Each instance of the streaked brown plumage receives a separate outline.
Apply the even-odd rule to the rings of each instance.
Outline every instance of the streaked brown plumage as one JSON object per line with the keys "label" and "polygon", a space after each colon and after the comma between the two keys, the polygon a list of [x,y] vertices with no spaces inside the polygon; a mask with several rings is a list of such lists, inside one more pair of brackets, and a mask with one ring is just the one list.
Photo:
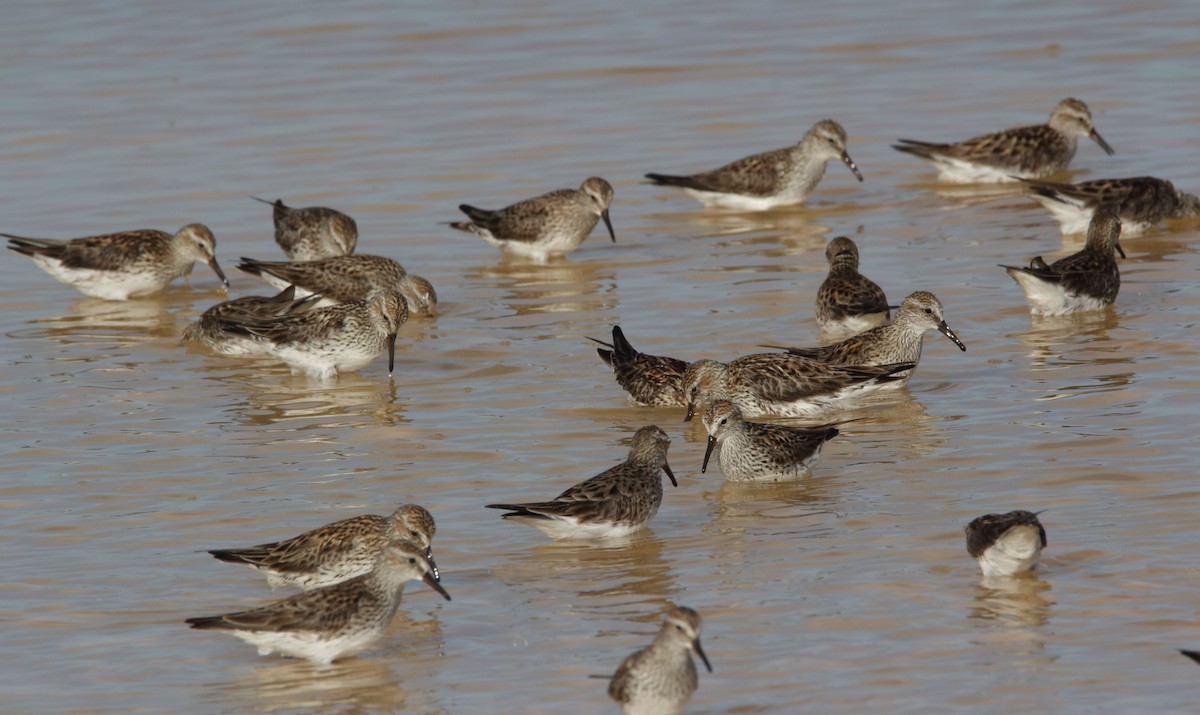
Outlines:
{"label": "streaked brown plumage", "polygon": [[1114,252],[1124,253],[1118,242],[1121,232],[1121,221],[1113,204],[1103,204],[1095,210],[1088,232],[1084,249],[1048,265],[1040,256],[1033,259],[1029,267],[1002,266],[1024,290],[1033,314],[1060,315],[1074,312],[1100,309],[1114,303],[1120,287],[1120,276]]}
{"label": "streaked brown plumage", "polygon": [[417,504],[404,504],[389,516],[361,515],[337,521],[282,541],[262,544],[246,548],[210,550],[210,554],[221,561],[249,566],[264,574],[272,588],[284,585],[295,585],[305,590],[327,586],[370,572],[383,549],[394,540],[407,540],[422,549],[431,566],[434,576],[438,579],[438,571],[431,554],[431,541],[437,530],[432,514]]}
{"label": "streaked brown plumage", "polygon": [[857,333],[887,322],[890,318],[889,306],[883,290],[875,283],[859,272],[859,253],[857,245],[848,237],[838,236],[827,245],[826,256],[829,266],[828,275],[819,287],[816,300],[816,320],[823,330],[834,331],[840,330]]}
{"label": "streaked brown plumage", "polygon": [[689,363],[674,358],[649,355],[638,352],[625,338],[620,326],[613,326],[613,344],[592,338],[588,339],[607,347],[596,349],[599,356],[613,371],[617,383],[628,392],[630,396],[637,404],[655,407],[681,407],[686,405],[682,392],[682,377]]}
{"label": "streaked brown plumage", "polygon": [[337,210],[320,206],[297,208],[287,207],[280,198],[274,202],[252,196],[250,198],[273,206],[273,219],[275,230],[275,241],[291,261],[308,261],[354,253],[358,236],[357,224],[351,217]]}
{"label": "streaked brown plumage", "polygon": [[831,424],[814,427],[801,427],[744,421],[740,408],[726,400],[717,400],[708,405],[702,418],[708,437],[701,472],[705,472],[714,449],[718,449],[718,463],[727,481],[744,481],[782,479],[807,475],[824,445],[839,434],[839,430]]}
{"label": "streaked brown plumage", "polygon": [[243,257],[237,268],[281,289],[290,284],[295,285],[301,292],[322,294],[324,305],[365,299],[375,288],[393,288],[401,292],[413,311],[431,315],[438,301],[432,285],[425,279],[407,272],[401,264],[391,258],[366,254],[354,254],[311,261],[294,261],[284,262],[264,261]]}
{"label": "streaked brown plumage", "polygon": [[793,417],[818,415],[825,410],[844,405],[857,396],[899,379],[915,366],[912,362],[878,366],[855,366],[835,365],[805,357],[783,353],[762,353],[742,357],[728,363],[705,359],[691,363],[683,378],[683,393],[687,403],[687,420],[691,420],[698,408],[719,399],[728,400],[738,406],[746,417],[772,416]]}
{"label": "streaked brown plumage", "polygon": [[1039,562],[1042,550],[1047,546],[1046,532],[1036,513],[1020,510],[1000,514],[987,514],[973,520],[964,528],[968,553],[976,560],[985,576],[1010,576],[1030,570]]}
{"label": "streaked brown plumage", "polygon": [[645,175],[653,184],[680,187],[705,205],[747,210],[762,210],[802,202],[824,175],[827,162],[832,159],[840,159],[861,183],[863,176],[847,152],[845,130],[835,120],[827,119],[816,123],[796,145],[745,157],[713,170],[685,176],[650,173]]}
{"label": "streaked brown plumage", "polygon": [[700,643],[701,619],[697,612],[690,608],[671,604],[666,611],[662,625],[652,644],[626,657],[609,682],[608,695],[620,705],[625,715],[679,715],[698,687],[697,671],[691,656],[694,651],[711,674],[712,668]]}
{"label": "streaked brown plumage", "polygon": [[35,264],[60,282],[74,287],[85,295],[110,300],[123,300],[151,295],[160,291],[175,278],[190,275],[196,261],[205,261],[227,288],[229,284],[215,257],[215,238],[210,230],[202,224],[188,224],[173,235],[155,229],[144,229],[64,240],[23,237],[4,233],[0,235],[9,239],[8,249],[31,258]]}
{"label": "streaked brown plumage", "polygon": [[310,295],[296,299],[294,286],[289,286],[275,296],[245,296],[211,306],[197,320],[186,327],[182,336],[182,341],[198,343],[219,354],[235,356],[264,355],[268,354],[259,342],[243,334],[228,332],[222,326],[222,322],[247,317],[254,319],[270,319],[298,313],[314,308],[320,299],[320,295]]}
{"label": "streaked brown plumage", "polygon": [[1047,124],[1024,126],[984,135],[954,143],[933,143],[901,138],[892,148],[929,161],[939,169],[941,180],[955,182],[1010,182],[1022,178],[1036,178],[1067,169],[1076,151],[1077,137],[1090,137],[1108,154],[1114,154],[1113,150],[1094,128],[1090,110],[1084,102],[1069,97],[1056,105]]}
{"label": "streaked brown plumage", "polygon": [[660,428],[651,425],[640,428],[634,435],[626,461],[568,489],[552,500],[543,502],[488,504],[487,508],[508,510],[502,517],[533,526],[555,539],[582,538],[613,538],[626,536],[641,528],[658,512],[663,496],[661,473],[665,473],[675,487],[677,482],[667,462],[667,456],[670,440]]}
{"label": "streaked brown plumage", "polygon": [[1126,178],[1102,179],[1071,184],[1028,179],[1021,180],[1033,191],[1031,197],[1047,208],[1060,222],[1062,233],[1081,233],[1086,231],[1097,206],[1104,203],[1116,204],[1122,223],[1122,235],[1126,237],[1139,234],[1164,221],[1200,217],[1200,197],[1180,191],[1169,181],[1147,176]]}

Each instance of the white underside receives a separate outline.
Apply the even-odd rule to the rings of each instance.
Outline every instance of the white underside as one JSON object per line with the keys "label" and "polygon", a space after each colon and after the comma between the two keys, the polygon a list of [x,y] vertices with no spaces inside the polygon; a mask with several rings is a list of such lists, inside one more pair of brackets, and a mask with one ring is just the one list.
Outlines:
{"label": "white underside", "polygon": [[489,230],[472,225],[472,232],[490,245],[499,249],[507,254],[531,259],[538,262],[547,262],[550,258],[563,256],[577,249],[588,236],[559,232],[555,232],[545,235],[535,242],[529,242],[505,240],[495,238]]}
{"label": "white underside", "polygon": [[805,197],[789,193],[766,197],[758,197],[743,195],[703,191],[690,188],[682,188],[686,193],[695,198],[707,207],[733,209],[747,211],[762,211],[781,206],[788,206],[801,203]]}
{"label": "white underside", "polygon": [[977,559],[983,575],[987,577],[1010,576],[1028,571],[1035,567],[1040,560],[1042,550],[1039,530],[1031,526],[1019,526],[1011,529],[1002,536]]}
{"label": "white underside", "polygon": [[340,372],[353,372],[371,363],[377,355],[367,355],[344,352],[336,355],[328,354],[318,354],[291,346],[278,346],[267,342],[269,352],[288,364],[293,373],[304,374],[317,379],[324,380],[333,378]]}
{"label": "white underside", "polygon": [[246,642],[258,647],[259,655],[269,655],[276,652],[284,655],[306,659],[318,665],[327,665],[337,659],[358,653],[368,647],[382,635],[384,629],[367,629],[350,636],[331,636],[302,631],[290,632],[257,631],[245,630],[229,630],[230,633]]}
{"label": "white underside", "polygon": [[587,522],[581,523],[573,519],[560,518],[544,519],[509,517],[509,518],[535,527],[555,540],[576,539],[598,539],[619,538],[628,536],[642,528],[643,524],[616,524],[609,522]]}
{"label": "white underside", "polygon": [[[278,290],[282,290],[293,285],[285,280],[264,271],[258,277],[267,284]],[[312,295],[315,292],[296,284],[294,293],[295,299],[300,299]],[[336,305],[337,301],[325,298],[323,298],[311,306],[313,308],[318,308]]]}
{"label": "white underside", "polygon": [[882,325],[886,324],[887,312],[867,314],[852,316],[840,320],[821,322],[820,327],[825,334],[824,338],[850,337]]}
{"label": "white underside", "polygon": [[128,272],[65,268],[58,259],[37,255],[30,257],[33,262],[58,281],[72,286],[85,295],[107,300],[121,300],[148,295],[161,291],[171,280],[164,281],[158,274],[142,272]]}
{"label": "white underside", "polygon": [[[1036,194],[1031,197],[1051,212],[1060,224],[1060,233],[1065,234],[1086,234],[1094,212],[1094,207],[1089,207],[1068,197],[1062,197],[1062,201]],[[1151,226],[1144,222],[1123,222],[1121,228],[1121,237],[1125,238],[1141,235]]]}
{"label": "white underside", "polygon": [[892,382],[859,384],[843,388],[835,393],[813,397],[789,403],[781,403],[761,404],[759,400],[754,400],[752,404],[737,404],[745,417],[811,417],[820,415],[830,410],[842,407],[871,392],[886,388],[898,388],[904,384],[905,380],[896,380]]}
{"label": "white underside", "polygon": [[[794,463],[783,469],[771,470],[757,472],[741,468],[733,463],[733,459],[727,460],[723,459],[725,445],[721,445],[721,452],[718,456],[718,462],[727,481],[742,482],[767,482],[782,481],[804,477],[811,475],[811,467],[818,459],[823,446],[818,448],[809,458]],[[726,461],[731,462],[727,466]]]}
{"label": "white underside", "polygon": [[639,693],[636,700],[622,704],[622,711],[624,715],[680,715],[690,698],[690,694],[680,699],[670,699],[651,694],[645,694]]}
{"label": "white underside", "polygon": [[1057,284],[1047,282],[1026,272],[1014,269],[1007,269],[1009,273],[1024,291],[1032,313],[1038,315],[1057,316],[1072,313],[1104,309],[1108,303],[1093,297],[1070,294]]}
{"label": "white underside", "polygon": [[1001,168],[971,163],[959,159],[937,156],[929,160],[939,171],[939,179],[944,182],[957,183],[1012,183],[1017,180],[1012,177],[1029,178],[1037,178],[1039,175],[1013,167]]}

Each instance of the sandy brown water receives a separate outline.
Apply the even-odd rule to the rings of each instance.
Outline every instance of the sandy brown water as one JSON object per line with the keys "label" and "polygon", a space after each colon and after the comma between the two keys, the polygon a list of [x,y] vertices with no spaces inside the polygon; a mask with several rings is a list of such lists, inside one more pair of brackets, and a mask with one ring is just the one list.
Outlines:
{"label": "sandy brown water", "polygon": [[[1047,212],[1016,192],[941,187],[924,164],[887,147],[895,138],[950,139],[1043,120],[1062,97],[1084,98],[1116,156],[1081,141],[1074,179],[1153,174],[1200,192],[1200,13],[1191,2],[1053,4],[1010,1],[965,11],[955,3],[776,3],[443,4],[421,8],[362,2],[313,7],[237,2],[105,5],[55,1],[9,9],[0,31],[0,189],[3,232],[63,237],[202,221],[213,229],[234,296],[267,290],[233,268],[239,255],[274,258],[269,209],[247,195],[342,208],[359,221],[359,251],[393,256],[438,287],[440,316],[403,327],[392,380],[381,361],[329,384],[312,383],[274,362],[216,357],[177,345],[183,326],[224,295],[207,267],[155,298],[115,304],[83,298],[12,253],[0,258],[0,395],[6,400],[0,538],[0,710],[10,713],[327,712],[498,713],[616,712],[597,679],[650,639],[667,600],[698,609],[711,662],[689,713],[1177,713],[1194,711],[1200,671],[1174,649],[1200,647],[1195,466],[1200,229],[1184,224],[1128,241],[1116,308],[1089,317],[1031,321],[1019,288],[995,265],[1076,251]],[[724,485],[718,469],[699,475],[704,436],[677,411],[628,404],[585,337],[605,338],[618,323],[639,349],[686,358],[742,356],[762,343],[812,344],[817,336],[811,301],[824,274],[824,243],[842,233],[859,242],[865,271],[897,302],[914,289],[934,291],[967,353],[933,332],[909,388],[838,416],[850,420],[806,481],[766,486]],[[270,541],[359,513],[387,513],[404,500],[425,504],[439,521],[435,550],[452,603],[413,584],[390,635],[374,649],[326,671],[256,652],[235,639],[187,630],[182,619],[257,605],[272,597],[260,577],[215,561],[202,550]],[[619,548],[558,544],[481,506],[490,501],[548,497],[622,459],[633,430],[652,422],[674,437],[669,460],[680,479],[648,531]],[[804,207],[752,215],[703,211],[690,197],[639,183],[645,171],[690,172],[793,142],[825,116],[843,123],[864,184],[836,163]],[[544,266],[505,261],[489,246],[447,228],[461,202],[496,207],[596,175],[614,184],[615,246],[599,231],[567,260]],[[961,526],[982,512],[1041,508],[1051,544],[1037,579],[983,584],[963,545]]]}

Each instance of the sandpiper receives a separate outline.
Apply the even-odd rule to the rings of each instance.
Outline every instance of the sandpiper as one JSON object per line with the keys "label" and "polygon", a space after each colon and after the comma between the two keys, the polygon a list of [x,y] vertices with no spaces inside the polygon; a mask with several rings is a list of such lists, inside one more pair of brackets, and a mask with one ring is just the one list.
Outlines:
{"label": "sandpiper", "polygon": [[183,332],[182,340],[186,342],[196,342],[219,354],[234,356],[269,355],[260,342],[244,334],[226,331],[222,326],[222,321],[234,320],[247,316],[257,319],[269,319],[299,313],[313,308],[319,299],[320,295],[311,295],[296,299],[294,286],[289,286],[275,296],[246,296],[217,304],[207,309],[198,320],[188,325]]}
{"label": "sandpiper", "polygon": [[65,240],[30,238],[0,233],[4,237],[9,239],[9,249],[31,258],[35,264],[60,282],[73,286],[85,295],[108,300],[123,300],[151,295],[160,291],[175,278],[190,275],[196,261],[206,261],[227,289],[229,284],[215,257],[215,239],[211,231],[203,224],[188,224],[173,235],[154,229],[137,230]]}
{"label": "sandpiper", "polygon": [[1047,124],[1024,126],[976,137],[955,143],[934,143],[904,139],[893,145],[893,149],[911,154],[930,162],[939,169],[941,180],[958,183],[990,183],[1009,182],[1024,178],[1036,178],[1065,170],[1075,154],[1079,137],[1090,137],[1110,156],[1114,151],[1093,126],[1091,112],[1085,103],[1074,97],[1060,101],[1051,113]]}
{"label": "sandpiper", "polygon": [[193,628],[228,630],[231,634],[258,647],[260,656],[278,652],[284,655],[307,659],[323,667],[340,658],[361,652],[381,638],[400,604],[404,585],[409,581],[422,580],[449,601],[450,596],[435,578],[430,564],[416,545],[398,540],[389,543],[380,553],[372,570],[365,574],[328,586],[304,592],[260,608],[216,616],[190,618],[185,621]]}
{"label": "sandpiper", "polygon": [[[917,291],[908,296],[901,305],[892,323],[874,328],[834,344],[812,348],[781,348],[789,353],[833,364],[847,365],[876,366],[907,362],[916,365],[921,358],[924,332],[937,329],[963,351],[967,348],[946,323],[941,302],[929,291]],[[904,375],[897,375],[900,379],[889,384],[896,386],[904,384],[911,375],[911,371]]]}
{"label": "sandpiper", "polygon": [[793,146],[748,156],[716,169],[688,176],[681,176],[650,173],[645,175],[653,184],[679,187],[708,207],[720,207],[740,210],[757,211],[801,203],[814,189],[824,174],[828,160],[840,158],[860,182],[864,178],[846,150],[846,132],[836,121],[826,119],[818,122]]}
{"label": "sandpiper", "polygon": [[1120,277],[1114,251],[1126,257],[1118,242],[1122,225],[1115,205],[1103,204],[1096,209],[1089,227],[1084,248],[1078,252],[1048,265],[1040,256],[1033,259],[1029,267],[1003,266],[1007,272],[1024,290],[1032,313],[1053,316],[1075,312],[1101,309],[1114,303],[1120,287]]}
{"label": "sandpiper", "polygon": [[285,205],[281,198],[273,202],[252,196],[250,198],[273,206],[273,216],[276,242],[291,261],[308,261],[354,253],[358,236],[357,224],[351,217],[339,211],[324,207],[291,208]]}
{"label": "sandpiper", "polygon": [[1180,191],[1169,181],[1147,176],[1129,178],[1093,180],[1074,184],[1022,179],[1032,191],[1031,197],[1050,211],[1060,223],[1062,234],[1085,233],[1096,208],[1103,203],[1116,204],[1122,223],[1122,234],[1126,237],[1137,235],[1166,220],[1200,217],[1200,197]]}
{"label": "sandpiper", "polygon": [[306,532],[290,539],[245,548],[212,550],[208,552],[223,562],[246,565],[265,575],[272,589],[284,585],[294,585],[306,590],[328,586],[372,571],[381,551],[394,540],[406,540],[420,548],[428,561],[435,579],[440,579],[431,551],[431,541],[436,531],[434,519],[427,510],[417,504],[403,504],[390,516],[362,515],[338,521]]}
{"label": "sandpiper", "polygon": [[605,346],[596,350],[600,357],[613,370],[616,382],[628,392],[632,400],[639,405],[657,407],[681,407],[686,405],[682,391],[682,377],[688,366],[686,362],[674,358],[649,355],[638,352],[626,339],[620,327],[614,325],[612,345],[593,338],[588,339]]}
{"label": "sandpiper", "polygon": [[890,321],[890,309],[884,292],[876,283],[859,273],[859,250],[852,239],[839,235],[828,244],[825,255],[829,264],[829,274],[819,287],[816,300],[816,319],[822,329],[829,332],[858,333]]}
{"label": "sandpiper", "polygon": [[237,269],[256,276],[280,290],[288,285],[296,285],[298,294],[319,293],[322,297],[322,306],[343,302],[365,300],[368,294],[377,288],[394,288],[402,293],[411,310],[427,315],[432,315],[437,303],[437,297],[432,285],[425,279],[407,272],[401,264],[392,259],[375,255],[354,254],[311,261],[277,262],[265,261],[242,257]]}
{"label": "sandpiper", "polygon": [[726,400],[716,400],[708,406],[702,418],[708,437],[701,472],[705,473],[712,453],[719,445],[718,462],[726,479],[733,481],[747,481],[781,479],[804,476],[810,473],[811,465],[817,460],[824,445],[840,433],[834,425],[825,425],[813,428],[746,422],[737,406]]}
{"label": "sandpiper", "polygon": [[590,234],[599,220],[603,220],[613,242],[615,237],[608,211],[614,194],[611,184],[599,177],[590,177],[577,189],[561,189],[519,202],[498,210],[486,210],[462,203],[458,208],[471,219],[466,222],[450,222],[451,228],[472,233],[503,252],[544,262],[551,258],[565,255],[575,250]]}
{"label": "sandpiper", "polygon": [[608,689],[608,695],[620,705],[625,715],[679,715],[698,687],[697,671],[691,656],[694,651],[711,674],[712,669],[700,641],[701,619],[697,612],[687,607],[671,605],[665,613],[663,623],[652,644],[632,654],[625,659],[611,679]]}
{"label": "sandpiper", "polygon": [[746,417],[774,416],[783,417],[815,416],[826,410],[841,406],[866,393],[899,379],[913,369],[915,363],[909,362],[878,366],[856,366],[836,365],[788,353],[763,353],[746,356],[727,363],[710,360],[701,360],[691,363],[683,377],[683,393],[687,403],[686,421],[690,421],[699,407],[719,399],[728,400],[738,406]]}
{"label": "sandpiper", "polygon": [[984,576],[1011,576],[1032,570],[1039,562],[1042,550],[1047,546],[1046,533],[1036,514],[1028,511],[1019,510],[1001,514],[987,514],[974,519],[965,528],[967,551],[978,563]]}
{"label": "sandpiper", "polygon": [[626,536],[642,528],[657,512],[662,502],[663,492],[660,472],[665,472],[673,486],[679,486],[666,460],[670,441],[664,430],[651,425],[640,428],[634,435],[626,461],[568,489],[551,501],[513,504],[490,504],[486,507],[510,511],[502,516],[533,526],[555,539],[588,538],[614,538]]}
{"label": "sandpiper", "polygon": [[267,319],[244,316],[221,320],[220,327],[227,332],[248,336],[260,342],[264,350],[287,363],[294,373],[303,373],[322,380],[331,378],[340,372],[354,371],[368,364],[384,351],[388,351],[388,373],[393,373],[396,332],[407,319],[408,311],[403,296],[395,289],[381,289],[374,292],[365,301],[353,301],[276,318]]}

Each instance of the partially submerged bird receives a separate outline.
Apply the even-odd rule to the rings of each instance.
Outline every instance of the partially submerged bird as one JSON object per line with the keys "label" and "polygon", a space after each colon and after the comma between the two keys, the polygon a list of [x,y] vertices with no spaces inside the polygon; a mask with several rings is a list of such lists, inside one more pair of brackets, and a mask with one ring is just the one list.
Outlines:
{"label": "partially submerged bird", "polygon": [[627,391],[633,401],[640,405],[656,407],[679,407],[687,405],[682,390],[682,377],[688,366],[686,362],[673,358],[640,353],[628,342],[619,326],[613,326],[613,342],[609,344],[593,338],[588,339],[605,347],[596,349],[599,356],[613,371],[617,383]]}
{"label": "partially submerged bird", "polygon": [[678,484],[667,462],[670,438],[657,426],[649,425],[641,428],[634,435],[626,461],[571,487],[551,501],[526,503],[488,504],[487,508],[508,510],[502,517],[533,526],[555,539],[624,537],[642,528],[658,512],[663,496],[661,473],[665,473],[674,487]]}
{"label": "partially submerged bird", "polygon": [[1171,182],[1153,177],[1142,176],[1129,178],[1103,179],[1070,184],[1030,179],[1021,179],[1031,191],[1030,197],[1048,209],[1058,220],[1063,234],[1086,232],[1097,207],[1106,203],[1116,205],[1122,224],[1122,235],[1126,237],[1138,235],[1164,221],[1200,217],[1200,197],[1178,190]]}
{"label": "partially submerged bird", "polygon": [[183,332],[182,341],[198,343],[217,353],[232,356],[248,356],[269,354],[258,340],[239,332],[228,331],[222,326],[223,322],[247,317],[267,320],[303,312],[314,308],[320,299],[319,295],[312,294],[299,298],[295,298],[295,287],[290,285],[275,296],[246,296],[216,304],[207,309],[198,320],[188,325]]}
{"label": "partially submerged bird", "polygon": [[712,668],[700,643],[701,619],[694,609],[670,604],[661,627],[652,644],[626,657],[610,680],[608,695],[620,705],[625,715],[679,715],[699,685],[697,671],[691,656],[694,651],[711,674]]}
{"label": "partially submerged bird", "polygon": [[260,655],[275,653],[306,659],[322,666],[370,647],[384,635],[401,601],[403,588],[408,581],[422,580],[449,601],[451,597],[434,577],[433,568],[417,546],[406,541],[391,541],[381,552],[373,568],[368,573],[327,586],[310,590],[259,608],[215,616],[190,618],[185,621],[194,629],[223,630],[257,647]]}
{"label": "partially submerged bird", "polygon": [[408,316],[407,305],[402,295],[394,289],[380,289],[371,293],[366,300],[348,302],[273,318],[258,318],[247,316],[223,319],[220,324],[222,331],[250,337],[260,343],[263,350],[287,363],[294,373],[303,373],[318,379],[329,379],[341,372],[353,371],[365,366],[386,350],[388,354],[388,373],[393,373],[396,333]]}
{"label": "partially submerged bird", "polygon": [[857,398],[890,382],[902,379],[915,365],[911,362],[877,366],[857,366],[835,365],[805,357],[783,353],[763,353],[746,356],[725,364],[712,360],[701,360],[691,363],[683,377],[683,393],[688,406],[685,421],[690,421],[700,406],[722,399],[731,401],[748,417],[770,416],[789,417],[812,416],[829,409],[847,405]]}
{"label": "partially submerged bird", "polygon": [[463,204],[458,207],[470,220],[466,222],[450,222],[452,228],[471,233],[504,252],[541,261],[571,253],[588,237],[598,222],[602,219],[614,244],[615,236],[609,216],[609,208],[614,194],[612,186],[604,179],[594,176],[585,180],[579,189],[561,189],[515,203],[499,210],[489,210]]}
{"label": "partially submerged bird", "polygon": [[726,400],[718,400],[709,404],[702,418],[708,437],[701,472],[705,472],[714,449],[718,449],[718,463],[726,479],[733,481],[749,481],[794,478],[809,474],[811,466],[817,460],[824,445],[840,433],[834,425],[824,425],[813,428],[750,422],[746,422],[737,406]]}
{"label": "partially submerged bird", "polygon": [[291,261],[308,261],[354,253],[358,236],[357,224],[351,217],[337,210],[320,206],[297,208],[289,207],[280,199],[272,201],[252,196],[250,198],[273,206],[273,219],[275,230],[275,241]]}
{"label": "partially submerged bird", "polygon": [[351,301],[362,301],[376,289],[393,288],[401,292],[412,311],[431,316],[436,308],[437,297],[432,285],[424,278],[408,273],[400,263],[388,257],[365,254],[354,254],[311,261],[264,261],[243,257],[237,267],[241,271],[254,275],[278,289],[291,285],[296,285],[298,296],[318,292],[322,297],[322,306]]}
{"label": "partially submerged bird", "polygon": [[7,248],[30,258],[39,267],[60,282],[74,287],[85,295],[108,300],[124,300],[152,295],[160,291],[175,278],[190,275],[196,261],[205,261],[227,289],[229,284],[215,257],[215,238],[210,230],[202,224],[188,224],[173,235],[154,229],[137,230],[65,240],[30,238],[1,233],[9,242]]}
{"label": "partially submerged bird", "polygon": [[1002,514],[986,514],[971,521],[965,528],[967,552],[977,561],[985,577],[1012,576],[1032,570],[1040,560],[1042,550],[1047,546],[1046,533],[1035,512],[1018,510]]}
{"label": "partially submerged bird", "polygon": [[654,184],[681,188],[706,206],[755,211],[801,203],[814,189],[825,173],[827,162],[832,159],[840,159],[861,183],[863,176],[846,150],[846,131],[834,120],[826,119],[818,122],[793,146],[748,156],[713,170],[685,176],[649,173],[645,175]]}
{"label": "partially submerged bird", "polygon": [[243,548],[210,550],[211,554],[220,561],[248,566],[265,575],[272,589],[284,585],[294,585],[306,590],[323,587],[361,575],[372,570],[380,554],[393,540],[405,540],[420,548],[428,561],[435,578],[440,579],[431,551],[431,541],[437,529],[432,514],[417,504],[403,504],[390,516],[362,515],[338,521],[303,533],[290,539]]}
{"label": "partially submerged bird", "polygon": [[1001,266],[1024,290],[1032,313],[1053,316],[1082,311],[1102,309],[1114,303],[1120,287],[1120,275],[1114,252],[1125,255],[1118,242],[1121,232],[1121,222],[1115,205],[1105,204],[1096,209],[1089,227],[1084,248],[1076,253],[1048,264],[1039,256],[1033,259],[1028,267]]}
{"label": "partially submerged bird", "polygon": [[819,287],[816,300],[816,319],[823,331],[855,334],[886,323],[890,320],[890,309],[884,291],[875,283],[859,272],[859,251],[854,241],[844,235],[833,239],[827,246],[825,255],[829,264],[828,275]]}
{"label": "partially submerged bird", "polygon": [[1059,102],[1052,111],[1047,124],[1017,127],[953,143],[935,143],[904,139],[891,146],[896,150],[914,155],[931,163],[940,171],[939,180],[958,183],[991,183],[1010,182],[1025,178],[1037,178],[1067,169],[1076,151],[1078,137],[1089,137],[1110,155],[1115,152],[1093,126],[1091,112],[1085,103],[1075,98],[1068,98]]}

